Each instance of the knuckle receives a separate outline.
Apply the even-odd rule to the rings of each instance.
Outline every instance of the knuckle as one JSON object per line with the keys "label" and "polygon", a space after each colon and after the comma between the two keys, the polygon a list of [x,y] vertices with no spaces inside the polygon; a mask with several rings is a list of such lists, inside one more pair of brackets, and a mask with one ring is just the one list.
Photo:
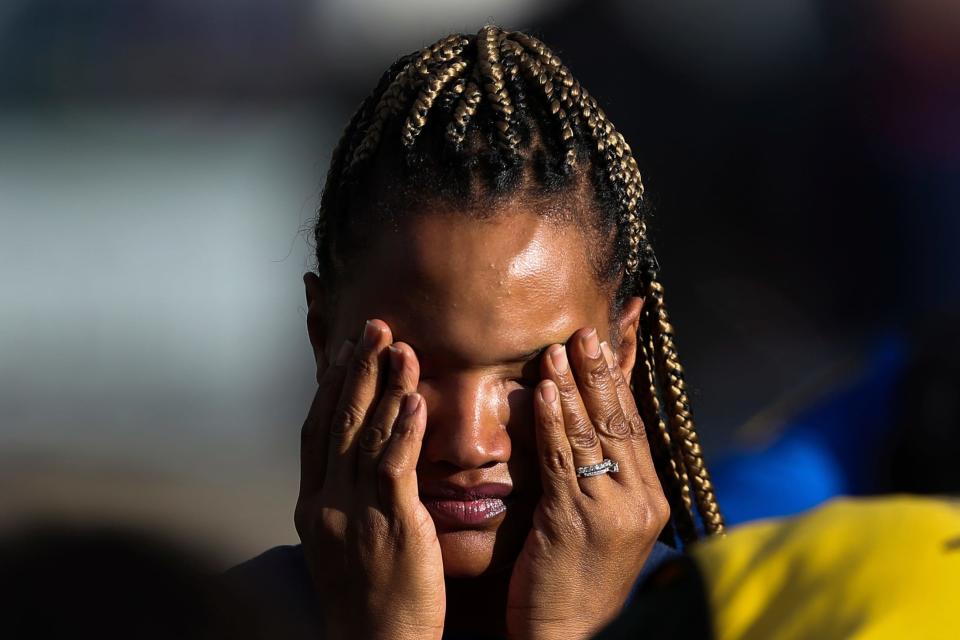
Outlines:
{"label": "knuckle", "polygon": [[584,385],[593,390],[604,390],[610,387],[610,379],[609,370],[605,362],[601,360],[600,364],[590,367],[586,372],[584,379]]}
{"label": "knuckle", "polygon": [[364,380],[376,376],[378,369],[378,364],[376,360],[375,355],[371,353],[362,355],[353,361],[351,368],[351,375],[354,380]]}
{"label": "knuckle", "polygon": [[670,519],[671,511],[669,504],[665,496],[661,493],[658,500],[656,502],[656,510],[658,530],[662,530],[666,526]]}
{"label": "knuckle", "polygon": [[594,449],[599,443],[595,428],[591,424],[581,420],[578,420],[568,435],[571,445],[583,450]]}
{"label": "knuckle", "polygon": [[402,380],[395,376],[391,376],[387,382],[383,389],[383,399],[386,400],[395,401],[399,402],[408,391],[404,385]]}
{"label": "knuckle", "polygon": [[571,404],[577,402],[579,397],[579,391],[576,384],[568,374],[560,377],[557,384],[559,392],[559,397],[562,404]]}
{"label": "knuckle", "polygon": [[357,513],[358,528],[368,534],[365,538],[372,541],[377,541],[381,539],[387,524],[380,509],[373,505],[367,505]]}
{"label": "knuckle", "polygon": [[558,428],[562,421],[561,416],[558,411],[548,410],[538,411],[536,415],[539,419],[540,424],[548,431],[552,431]]}
{"label": "knuckle", "polygon": [[643,502],[640,513],[640,527],[645,530],[659,532],[666,526],[670,516],[670,508],[665,496],[662,491],[658,491]]}
{"label": "knuckle", "polygon": [[620,373],[619,369],[615,368],[611,370],[611,377],[613,385],[616,389],[620,390],[624,389],[628,387],[626,379]]}
{"label": "knuckle", "polygon": [[317,520],[317,529],[319,534],[325,538],[330,539],[335,539],[341,537],[346,526],[345,521],[345,517],[343,513],[331,508],[323,508]]}
{"label": "knuckle", "polygon": [[378,468],[378,472],[381,480],[389,484],[394,484],[403,478],[406,471],[403,465],[391,458],[386,458],[379,463]]}
{"label": "knuckle", "polygon": [[573,462],[568,451],[560,447],[551,447],[546,453],[544,457],[544,463],[549,472],[557,476],[561,476],[569,474],[573,468]]}
{"label": "knuckle", "polygon": [[638,413],[634,413],[627,419],[628,432],[638,439],[642,439],[646,438],[646,430],[644,422]]}
{"label": "knuckle", "polygon": [[606,435],[618,439],[625,438],[631,434],[631,426],[618,407],[616,410],[609,411],[606,417],[598,424],[598,428]]}
{"label": "knuckle", "polygon": [[398,419],[394,425],[391,434],[391,438],[399,439],[413,436],[414,432],[414,418],[411,416],[405,416]]}
{"label": "knuckle", "polygon": [[364,452],[375,453],[380,450],[383,440],[383,431],[376,427],[370,426],[363,431],[360,438],[359,445]]}
{"label": "knuckle", "polygon": [[354,430],[363,422],[363,412],[357,407],[353,405],[348,405],[337,409],[331,429],[331,435],[341,436]]}

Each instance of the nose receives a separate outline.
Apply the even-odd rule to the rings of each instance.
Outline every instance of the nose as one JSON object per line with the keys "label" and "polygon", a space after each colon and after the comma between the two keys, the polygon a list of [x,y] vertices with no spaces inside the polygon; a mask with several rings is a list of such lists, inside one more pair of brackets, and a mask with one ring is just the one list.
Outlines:
{"label": "nose", "polygon": [[508,408],[502,385],[498,380],[477,374],[462,374],[431,380],[422,380],[418,389],[427,404],[427,426],[421,451],[421,463],[451,467],[447,471],[487,468],[509,461],[511,453],[511,441],[505,427]]}

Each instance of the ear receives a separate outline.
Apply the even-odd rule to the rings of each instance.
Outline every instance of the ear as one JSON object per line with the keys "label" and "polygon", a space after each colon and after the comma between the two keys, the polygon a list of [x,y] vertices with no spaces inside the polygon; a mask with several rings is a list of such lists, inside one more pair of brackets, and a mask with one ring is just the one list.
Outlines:
{"label": "ear", "polygon": [[620,340],[615,353],[625,380],[631,381],[632,370],[635,365],[638,351],[637,334],[639,323],[644,301],[643,297],[630,297],[624,304],[618,323],[618,333]]}
{"label": "ear", "polygon": [[318,383],[323,373],[330,364],[325,352],[328,340],[326,323],[324,321],[323,306],[326,299],[325,290],[318,276],[310,271],[303,275],[307,309],[307,326],[308,334],[316,362],[316,376]]}

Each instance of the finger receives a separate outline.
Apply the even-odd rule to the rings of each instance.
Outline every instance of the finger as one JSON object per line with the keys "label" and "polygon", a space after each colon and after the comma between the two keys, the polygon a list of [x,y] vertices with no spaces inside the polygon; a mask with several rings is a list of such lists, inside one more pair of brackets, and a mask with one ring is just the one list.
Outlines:
{"label": "finger", "polygon": [[340,397],[332,418],[329,441],[327,482],[344,491],[355,483],[357,458],[356,453],[357,435],[366,419],[381,384],[381,361],[385,350],[392,340],[390,329],[384,322],[377,320],[366,321],[360,340],[348,365],[345,379]]}
{"label": "finger", "polygon": [[565,501],[579,491],[571,446],[565,431],[557,386],[552,380],[543,380],[538,387],[534,407],[536,444],[540,462],[541,481],[544,497],[561,502]]}
{"label": "finger", "polygon": [[301,495],[310,494],[322,488],[326,470],[327,450],[332,410],[339,397],[346,371],[346,365],[354,349],[353,341],[345,340],[341,346],[334,361],[320,377],[319,384],[301,431],[301,480],[300,487]]}
{"label": "finger", "polygon": [[413,514],[420,500],[417,483],[416,469],[426,425],[426,406],[421,395],[415,392],[404,396],[398,416],[377,466],[379,503],[386,514],[398,517]]}
{"label": "finger", "polygon": [[628,483],[638,479],[637,472],[636,454],[631,435],[631,427],[624,414],[615,381],[603,353],[596,329],[588,331],[578,331],[570,342],[568,348],[571,353],[572,369],[585,407],[590,420],[596,431],[603,457],[618,463],[619,471],[611,475],[615,480]]}
{"label": "finger", "polygon": [[388,348],[389,371],[372,418],[367,420],[360,433],[358,448],[358,484],[366,494],[367,499],[373,501],[377,495],[376,470],[378,461],[385,444],[389,441],[394,424],[399,414],[404,395],[416,391],[419,377],[419,366],[415,354],[410,346],[399,341]]}
{"label": "finger", "polygon": [[602,342],[601,347],[612,377],[616,386],[618,397],[625,417],[630,427],[630,432],[635,454],[634,460],[640,476],[644,483],[652,487],[661,488],[652,458],[644,424],[639,412],[633,392],[624,376],[622,371],[612,350],[606,342]]}
{"label": "finger", "polygon": [[548,353],[549,357],[543,359],[545,368],[544,377],[552,380],[557,385],[565,432],[569,441],[575,466],[583,466],[601,462],[603,458],[599,440],[583,404],[573,373],[570,368],[566,348],[558,344],[549,348]]}

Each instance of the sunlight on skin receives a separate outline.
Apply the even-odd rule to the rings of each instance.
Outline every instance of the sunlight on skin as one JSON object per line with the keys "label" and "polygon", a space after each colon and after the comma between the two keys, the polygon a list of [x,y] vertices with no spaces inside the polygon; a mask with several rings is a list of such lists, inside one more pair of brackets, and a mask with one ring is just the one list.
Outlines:
{"label": "sunlight on skin", "polygon": [[350,283],[341,291],[323,350],[329,360],[345,338],[355,339],[366,318],[381,318],[392,328],[394,340],[410,343],[420,360],[421,380],[418,389],[427,402],[427,432],[418,468],[420,482],[445,479],[472,485],[482,482],[512,483],[515,500],[505,517],[488,530],[438,531],[447,576],[472,577],[509,565],[522,545],[540,492],[532,427],[531,388],[540,378],[536,357],[520,363],[517,359],[554,343],[564,343],[580,327],[596,327],[602,340],[609,338],[608,297],[595,281],[580,229],[545,220],[519,203],[509,203],[493,216],[479,221],[460,211],[432,211],[406,217],[397,227],[385,226],[368,250],[353,260]]}

